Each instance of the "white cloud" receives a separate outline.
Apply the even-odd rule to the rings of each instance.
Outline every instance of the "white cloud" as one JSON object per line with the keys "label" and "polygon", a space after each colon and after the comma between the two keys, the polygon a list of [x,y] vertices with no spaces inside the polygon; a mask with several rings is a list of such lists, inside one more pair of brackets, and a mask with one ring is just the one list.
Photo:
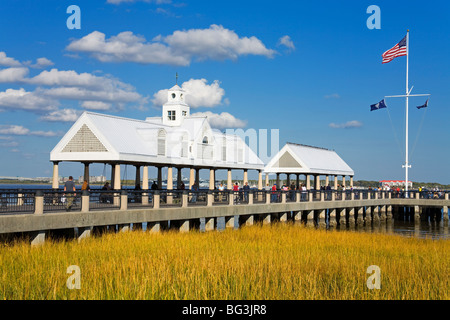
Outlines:
{"label": "white cloud", "polygon": [[[186,92],[186,102],[189,106],[193,108],[204,107],[213,107],[229,103],[227,99],[222,100],[225,94],[225,90],[221,88],[218,80],[214,80],[211,84],[207,84],[207,79],[191,79],[185,82],[181,85],[182,89]],[[163,89],[154,94],[152,101],[155,106],[160,107],[167,102],[168,93],[168,89]]]}
{"label": "white cloud", "polygon": [[0,125],[0,134],[17,135],[32,135],[46,137],[50,137],[58,135],[59,134],[52,131],[30,131],[29,129],[19,125]]}
{"label": "white cloud", "polygon": [[275,50],[267,49],[261,41],[255,37],[239,37],[234,31],[227,29],[220,25],[212,25],[207,29],[192,29],[185,31],[176,31],[171,35],[164,38],[164,40],[172,49],[176,53],[182,55],[187,55],[191,57],[195,57],[199,60],[207,60],[205,59],[220,60],[230,59],[234,60],[241,55],[261,55],[271,58],[275,55]]}
{"label": "white cloud", "polygon": [[30,67],[39,69],[47,67],[54,65],[54,63],[50,60],[44,57],[40,58],[38,58],[35,64],[31,65],[30,66]]}
{"label": "white cloud", "polygon": [[61,134],[53,131],[33,131],[29,133],[32,135],[44,137],[51,137],[60,135]]}
{"label": "white cloud", "polygon": [[110,103],[106,103],[101,101],[84,101],[81,105],[84,109],[99,110],[107,110],[111,109],[112,105]]}
{"label": "white cloud", "polygon": [[4,92],[0,92],[0,110],[4,109],[13,110],[25,110],[40,113],[38,112],[46,111],[55,110],[59,104],[59,102],[47,97],[45,97],[35,92],[28,92],[22,88],[17,90],[13,89],[8,89]]}
{"label": "white cloud", "polygon": [[340,95],[336,93],[333,94],[325,95],[325,99],[339,99],[340,97]]}
{"label": "white cloud", "polygon": [[174,56],[169,47],[160,43],[146,43],[145,38],[135,35],[129,31],[120,33],[105,40],[105,34],[97,31],[95,31],[80,39],[72,42],[65,48],[70,51],[74,51],[90,53],[96,59],[103,62],[133,62],[145,64],[158,64],[181,65],[188,65],[190,61],[186,58],[181,56]]}
{"label": "white cloud", "polygon": [[144,101],[141,95],[135,92],[131,92],[120,89],[115,90],[111,91],[101,91],[75,87],[55,87],[57,88],[44,89],[42,90],[43,94],[49,97],[56,99],[60,99],[96,101],[111,102],[117,103],[138,102]]}
{"label": "white cloud", "polygon": [[13,67],[17,67],[21,66],[21,63],[18,61],[10,57],[7,57],[6,53],[4,52],[0,52],[0,65],[2,66]]}
{"label": "white cloud", "polygon": [[243,55],[259,55],[271,58],[275,55],[276,51],[269,49],[256,37],[240,37],[233,31],[218,25],[212,25],[206,29],[195,29],[176,31],[171,35],[165,37],[158,35],[149,42],[143,37],[136,35],[129,31],[122,32],[106,40],[105,34],[98,31],[93,32],[80,39],[72,41],[65,49],[70,51],[90,53],[95,58],[103,62],[133,62],[145,64],[163,64],[187,66],[194,60],[201,61],[209,59],[214,60],[224,60],[229,59],[234,60]]}
{"label": "white cloud", "polygon": [[238,119],[229,113],[223,112],[219,114],[210,112],[209,110],[205,112],[198,112],[190,115],[193,116],[206,116],[211,126],[212,127],[217,129],[236,128],[243,128],[247,125],[247,121]]}
{"label": "white cloud", "polygon": [[0,143],[0,147],[16,147],[20,144],[18,142],[14,141],[10,141],[8,142],[4,142]]}
{"label": "white cloud", "polygon": [[29,72],[28,68],[20,67],[10,67],[12,68],[8,68],[0,70],[0,83],[10,83],[21,82],[25,79]]}
{"label": "white cloud", "polygon": [[[51,87],[47,89],[42,88],[38,90],[40,94],[53,99],[58,99],[79,100],[84,101],[81,107],[93,109],[100,109],[105,110],[110,108],[112,103],[119,107],[125,103],[135,102],[141,104],[146,103],[146,99],[136,92],[134,87],[111,77],[101,76],[96,76],[89,73],[78,73],[72,70],[65,71],[56,69],[52,69],[49,71],[44,71],[27,81],[28,83]],[[110,107],[106,108],[107,104]]]}
{"label": "white cloud", "polygon": [[363,126],[363,123],[359,121],[355,120],[351,121],[349,121],[345,123],[340,124],[332,123],[329,124],[329,127],[336,129],[345,129],[354,128],[358,128]]}
{"label": "white cloud", "polygon": [[15,135],[27,135],[30,131],[30,130],[22,126],[16,125],[0,125],[0,134]]}
{"label": "white cloud", "polygon": [[49,71],[46,70],[41,72],[40,74],[26,81],[31,84],[50,86],[65,86],[84,87],[94,89],[101,89],[115,87],[123,87],[129,88],[130,86],[123,83],[119,81],[110,79],[105,77],[100,77],[93,75],[89,73],[78,73],[72,70],[59,70],[54,68]]}
{"label": "white cloud", "polygon": [[291,36],[286,35],[282,37],[281,37],[278,42],[278,45],[282,45],[286,47],[290,50],[295,50],[295,46],[293,42],[290,37]]}
{"label": "white cloud", "polygon": [[61,109],[63,110],[58,110],[51,112],[48,114],[41,117],[40,119],[45,121],[56,122],[72,122],[76,121],[81,114],[82,112],[78,110],[72,109]]}

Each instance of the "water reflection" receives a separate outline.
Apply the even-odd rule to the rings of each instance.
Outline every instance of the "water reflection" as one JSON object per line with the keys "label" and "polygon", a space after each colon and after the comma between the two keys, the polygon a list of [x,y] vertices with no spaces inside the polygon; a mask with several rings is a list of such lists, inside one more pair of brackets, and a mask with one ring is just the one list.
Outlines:
{"label": "water reflection", "polygon": [[[407,237],[412,237],[424,239],[450,239],[449,223],[442,220],[438,221],[421,221],[416,223],[412,220],[407,219],[397,220],[392,219],[390,220],[380,220],[372,222],[366,221],[361,225],[356,224],[351,226],[352,227],[339,225],[333,229],[360,232],[379,233],[388,234],[398,234]],[[226,229],[225,217],[217,217],[215,223],[215,230],[222,231]],[[200,218],[199,230],[203,232],[205,231],[205,218]],[[295,225],[304,226],[306,222],[298,220],[294,221],[293,216],[290,216],[288,219],[293,221]],[[234,216],[234,229],[239,229],[239,216]],[[144,223],[143,229],[146,230],[146,224]],[[278,219],[274,219],[275,222]]]}
{"label": "water reflection", "polygon": [[366,224],[362,227],[350,228],[347,227],[343,228],[338,228],[338,230],[354,230],[364,232],[396,234],[408,237],[414,237],[424,239],[450,239],[449,224],[443,221],[421,221],[418,223],[414,223],[414,221],[392,220],[385,222],[375,222],[371,224]]}

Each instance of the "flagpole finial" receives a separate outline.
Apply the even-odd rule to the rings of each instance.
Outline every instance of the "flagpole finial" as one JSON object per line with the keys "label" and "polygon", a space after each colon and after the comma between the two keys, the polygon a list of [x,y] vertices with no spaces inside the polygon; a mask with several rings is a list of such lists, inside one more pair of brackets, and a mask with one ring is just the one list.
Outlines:
{"label": "flagpole finial", "polygon": [[178,78],[178,73],[176,71],[176,84],[177,86]]}

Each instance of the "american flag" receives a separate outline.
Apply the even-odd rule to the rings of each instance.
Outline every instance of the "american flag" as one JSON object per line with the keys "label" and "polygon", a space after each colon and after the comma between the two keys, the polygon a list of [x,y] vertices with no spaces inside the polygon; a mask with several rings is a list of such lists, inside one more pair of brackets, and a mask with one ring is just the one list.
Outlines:
{"label": "american flag", "polygon": [[393,60],[394,58],[407,55],[407,52],[406,35],[401,41],[392,48],[383,53],[383,56],[382,54],[383,59],[382,64],[387,63]]}

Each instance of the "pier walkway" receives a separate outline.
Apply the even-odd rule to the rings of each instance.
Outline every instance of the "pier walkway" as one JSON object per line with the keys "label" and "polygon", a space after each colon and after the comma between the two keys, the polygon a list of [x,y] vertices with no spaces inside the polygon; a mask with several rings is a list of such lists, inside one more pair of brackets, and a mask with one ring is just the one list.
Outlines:
{"label": "pier walkway", "polygon": [[[225,217],[225,226],[234,228],[236,218],[239,225],[251,225],[259,221],[265,224],[273,220],[286,221],[290,219],[301,222],[307,226],[332,229],[341,226],[369,225],[375,223],[388,221],[401,211],[414,217],[414,221],[419,221],[423,215],[433,212],[448,225],[449,191],[427,192],[410,191],[408,195],[392,192],[363,190],[341,191],[330,190],[320,191],[268,191],[262,190],[240,191],[220,191],[214,190],[196,191],[136,190],[78,191],[71,195],[62,191],[48,190],[0,190],[0,239],[25,234],[29,236],[32,244],[43,243],[47,233],[55,234],[62,233],[79,239],[108,230],[123,231],[142,228],[142,224],[146,223],[148,232],[157,232],[170,228],[184,232],[199,228],[201,219],[205,219],[205,231],[217,229],[217,218]],[[69,200],[73,204],[69,212],[65,211]]]}

